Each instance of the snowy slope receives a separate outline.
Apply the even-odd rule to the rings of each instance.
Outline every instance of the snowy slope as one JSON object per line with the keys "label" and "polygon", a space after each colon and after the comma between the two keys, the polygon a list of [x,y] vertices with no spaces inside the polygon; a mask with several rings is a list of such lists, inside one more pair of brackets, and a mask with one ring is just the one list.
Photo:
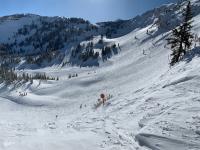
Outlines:
{"label": "snowy slope", "polygon": [[14,35],[18,30],[19,29],[23,27],[25,25],[29,25],[34,21],[36,21],[39,17],[40,16],[32,15],[12,15],[14,16],[1,17],[0,20],[0,31],[1,35],[0,39],[0,43],[5,43],[9,42],[9,37],[10,39],[11,40]]}
{"label": "snowy slope", "polygon": [[[32,85],[29,83],[22,85],[17,84],[7,86],[3,84],[0,85],[0,149],[5,150],[56,150],[75,150],[79,149],[88,150],[98,150],[102,149],[111,150],[145,150],[149,149],[158,150],[200,150],[200,93],[199,89],[200,78],[199,74],[200,70],[200,60],[198,55],[200,44],[197,43],[192,60],[189,60],[189,57],[172,68],[169,68],[169,58],[170,51],[166,46],[166,38],[169,34],[169,31],[161,32],[158,27],[153,22],[146,26],[134,29],[133,31],[123,36],[113,39],[106,39],[106,42],[112,42],[119,43],[121,50],[118,54],[100,65],[100,67],[83,68],[67,66],[60,68],[56,66],[34,70],[26,69],[24,71],[29,73],[44,72],[52,76],[59,76],[60,81],[35,81]],[[102,92],[113,96],[104,106],[94,109],[94,105]],[[194,32],[200,36],[200,25],[199,21],[200,15],[197,15],[194,19]],[[78,77],[74,78],[68,79],[68,75],[78,73]],[[24,97],[19,96],[19,92],[26,92],[29,94]],[[147,34],[147,30],[152,30],[155,36]],[[195,5],[199,5],[199,1],[195,0]],[[23,70],[18,70],[19,73]]]}

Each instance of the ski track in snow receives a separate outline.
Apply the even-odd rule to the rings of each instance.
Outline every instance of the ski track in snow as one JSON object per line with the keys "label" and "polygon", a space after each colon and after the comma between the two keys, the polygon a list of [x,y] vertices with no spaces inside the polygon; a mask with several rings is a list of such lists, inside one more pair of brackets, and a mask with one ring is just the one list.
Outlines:
{"label": "ski track in snow", "polygon": [[[200,150],[200,78],[199,74],[200,68],[200,59],[196,56],[190,63],[182,62],[169,70],[168,61],[169,49],[163,48],[167,41],[163,40],[163,35],[159,35],[151,39],[146,33],[146,29],[138,29],[122,37],[111,40],[120,44],[121,52],[109,60],[109,63],[102,64],[100,67],[84,68],[69,67],[60,69],[50,68],[34,70],[60,76],[60,81],[44,82],[34,81],[33,85],[24,85],[15,87],[12,85],[6,87],[2,84],[0,88],[0,150],[65,150],[76,150],[80,149],[85,150],[146,150],[150,149],[157,150]],[[113,96],[106,105],[95,109],[93,107],[102,92]],[[78,72],[78,77],[70,79],[66,78],[69,72]],[[200,16],[196,16],[194,20],[195,29],[199,29],[199,24],[196,23]],[[25,92],[29,94],[24,97],[20,97],[18,92]],[[153,46],[150,43],[160,41],[159,45]],[[143,49],[150,51],[147,55],[143,55]],[[79,108],[82,103],[82,109]],[[138,39],[134,39],[136,35]],[[198,33],[200,36],[200,29]]]}

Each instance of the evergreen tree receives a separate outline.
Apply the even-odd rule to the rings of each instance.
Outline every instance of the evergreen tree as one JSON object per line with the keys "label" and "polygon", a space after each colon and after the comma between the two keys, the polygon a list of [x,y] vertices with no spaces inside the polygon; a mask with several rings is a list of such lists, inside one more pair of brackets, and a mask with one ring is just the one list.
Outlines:
{"label": "evergreen tree", "polygon": [[184,54],[183,43],[183,39],[181,31],[182,33],[182,26],[177,27],[179,28],[173,29],[172,34],[172,36],[168,39],[166,40],[168,40],[168,44],[172,45],[171,46],[172,52],[171,56],[172,56],[170,64],[172,66],[179,61],[180,61],[180,57],[181,59],[183,52]]}
{"label": "evergreen tree", "polygon": [[168,44],[171,45],[172,52],[171,56],[172,56],[170,64],[172,66],[176,63],[180,61],[182,57],[186,54],[187,50],[189,50],[191,48],[193,36],[191,32],[192,27],[191,22],[192,24],[192,15],[191,4],[189,1],[188,4],[186,8],[186,10],[184,10],[184,14],[183,12],[184,18],[183,23],[176,28],[172,30],[172,35],[171,37],[166,40],[168,40]]}
{"label": "evergreen tree", "polygon": [[192,25],[192,20],[193,16],[192,13],[191,2],[189,1],[184,14],[183,30],[184,36],[184,46],[185,50],[187,50],[191,48],[193,36],[191,32],[192,27],[191,23]]}

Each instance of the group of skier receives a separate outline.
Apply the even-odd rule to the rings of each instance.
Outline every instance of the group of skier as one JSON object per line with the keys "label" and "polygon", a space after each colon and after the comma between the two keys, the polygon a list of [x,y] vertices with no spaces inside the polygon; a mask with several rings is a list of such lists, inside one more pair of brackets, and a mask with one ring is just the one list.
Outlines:
{"label": "group of skier", "polygon": [[27,96],[27,92],[19,92],[19,96]]}

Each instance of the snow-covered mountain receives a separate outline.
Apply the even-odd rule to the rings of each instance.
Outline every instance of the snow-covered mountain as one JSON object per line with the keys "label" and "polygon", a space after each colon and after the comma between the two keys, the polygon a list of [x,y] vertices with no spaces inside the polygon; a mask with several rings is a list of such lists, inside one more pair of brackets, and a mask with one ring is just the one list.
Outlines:
{"label": "snow-covered mountain", "polygon": [[[181,19],[181,10],[186,6],[186,0],[177,4],[171,4],[162,6],[130,20],[99,23],[95,25],[81,19],[73,18],[69,19],[57,17],[43,17],[35,15],[14,15],[0,18],[0,34],[2,62],[6,61],[8,56],[15,58],[19,61],[14,61],[15,70],[18,74],[27,73],[31,74],[40,73],[45,73],[53,77],[59,77],[59,81],[45,81],[33,80],[33,82],[16,82],[8,85],[2,81],[0,85],[0,149],[4,150],[65,150],[76,150],[80,149],[87,150],[99,150],[103,149],[110,150],[145,150],[149,149],[156,150],[200,150],[200,84],[200,60],[199,56],[200,50],[200,41],[195,41],[191,53],[186,56],[184,60],[173,67],[169,68],[169,56],[171,52],[167,45],[166,38],[170,35],[170,30],[176,27]],[[200,0],[192,0],[194,18],[193,31],[196,37],[200,37]],[[110,98],[105,105],[94,110],[94,106],[102,92]],[[38,56],[42,60],[41,65],[35,66],[35,60]],[[50,62],[46,56],[48,53],[52,54]],[[99,53],[98,57],[88,53],[92,50],[94,54]],[[86,60],[79,58],[85,58],[86,53],[90,57]],[[63,43],[55,44],[56,40]],[[104,51],[110,49],[108,53]]]}
{"label": "snow-covered mountain", "polygon": [[[82,66],[98,66],[102,60],[106,60],[119,52],[119,47],[115,47],[117,43],[107,43],[102,41],[104,37],[111,39],[112,38],[117,38],[125,35],[136,29],[141,29],[149,26],[147,33],[153,37],[166,32],[172,29],[180,23],[181,17],[181,11],[184,7],[186,2],[178,4],[163,5],[162,7],[151,10],[142,15],[129,20],[120,20],[112,22],[107,22],[97,23],[96,25],[92,24],[88,21],[78,18],[49,17],[45,17],[31,14],[23,14],[1,17],[0,20],[0,31],[1,35],[0,40],[1,53],[10,55],[17,60],[12,61],[21,64],[21,69],[28,66],[33,68],[33,63],[44,67],[59,64],[63,66],[67,64]],[[198,3],[193,4],[194,15],[199,14]],[[104,47],[109,49],[106,55],[101,55]],[[23,63],[20,63],[18,56],[23,57]]]}

